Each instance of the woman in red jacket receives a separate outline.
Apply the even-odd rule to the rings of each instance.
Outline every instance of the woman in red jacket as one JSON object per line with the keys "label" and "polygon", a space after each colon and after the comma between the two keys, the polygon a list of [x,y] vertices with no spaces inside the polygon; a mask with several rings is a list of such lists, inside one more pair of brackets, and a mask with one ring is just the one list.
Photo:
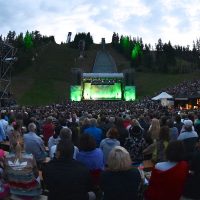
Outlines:
{"label": "woman in red jacket", "polygon": [[189,172],[189,169],[188,164],[186,161],[182,161],[184,153],[184,147],[182,142],[180,141],[174,141],[170,143],[169,144],[166,150],[166,157],[168,161],[166,162],[161,162],[156,164],[154,169],[153,169],[149,183],[149,185],[145,193],[145,199],[148,200],[179,200],[183,192],[184,185]]}

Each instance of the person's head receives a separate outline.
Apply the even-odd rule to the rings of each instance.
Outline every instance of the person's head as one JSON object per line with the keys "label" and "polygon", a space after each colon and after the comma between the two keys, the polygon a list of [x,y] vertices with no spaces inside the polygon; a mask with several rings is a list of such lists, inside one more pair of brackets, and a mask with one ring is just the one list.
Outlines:
{"label": "person's head", "polygon": [[67,139],[71,140],[72,136],[72,132],[71,129],[70,129],[66,127],[64,129],[63,127],[60,131],[60,134],[59,135],[61,140],[67,140]]}
{"label": "person's head", "polygon": [[106,134],[107,137],[113,139],[117,139],[119,136],[119,132],[117,128],[113,127],[111,128],[110,128]]}
{"label": "person's head", "polygon": [[56,154],[56,158],[59,159],[63,159],[61,158],[68,159],[72,159],[73,157],[74,150],[74,146],[70,140],[60,140],[58,144],[57,143]]}
{"label": "person's head", "polygon": [[188,132],[192,131],[193,122],[190,120],[184,120],[184,127],[185,131],[189,131]]}
{"label": "person's head", "polygon": [[97,125],[97,120],[95,118],[91,118],[90,121],[90,125],[93,126],[93,127]]}
{"label": "person's head", "polygon": [[151,133],[151,138],[154,139],[158,139],[160,130],[160,123],[158,119],[157,118],[153,118],[151,122],[151,124],[149,129],[150,135]]}
{"label": "person's head", "polygon": [[169,128],[173,128],[174,126],[174,121],[172,119],[168,119],[167,122],[167,126],[168,124]]}
{"label": "person's head", "polygon": [[175,119],[176,123],[181,123],[181,116],[180,115],[176,115]]}
{"label": "person's head", "polygon": [[134,125],[130,127],[129,132],[131,136],[132,136],[140,134],[141,135],[142,134],[142,130],[140,126],[136,125]]}
{"label": "person's head", "polygon": [[36,123],[30,123],[28,126],[28,130],[31,132],[35,132],[37,128],[35,124]]}
{"label": "person's head", "polygon": [[124,148],[120,146],[117,146],[113,148],[109,154],[107,163],[108,165],[108,169],[112,171],[123,171],[127,170],[131,168],[131,164],[132,162],[129,154],[127,150]]}
{"label": "person's head", "polygon": [[16,156],[17,159],[20,159],[21,158],[21,154],[24,149],[24,142],[23,138],[19,132],[16,132],[13,136],[11,141],[10,139],[10,144],[11,148],[14,152]]}
{"label": "person's head", "polygon": [[169,134],[170,130],[168,126],[165,126],[161,127],[159,135],[159,139],[163,141],[169,141],[170,137]]}
{"label": "person's head", "polygon": [[84,133],[80,138],[79,149],[82,151],[91,151],[95,149],[96,147],[96,142],[94,138],[88,134],[86,133]]}
{"label": "person's head", "polygon": [[182,141],[173,141],[169,143],[166,149],[166,156],[167,160],[171,161],[172,162],[178,162],[182,160],[183,160],[185,154],[185,150],[184,145]]}

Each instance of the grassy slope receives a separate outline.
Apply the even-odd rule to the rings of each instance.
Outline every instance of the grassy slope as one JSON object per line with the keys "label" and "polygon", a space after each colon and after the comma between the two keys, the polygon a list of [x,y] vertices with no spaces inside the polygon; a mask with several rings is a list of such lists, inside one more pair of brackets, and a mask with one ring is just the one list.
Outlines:
{"label": "grassy slope", "polygon": [[[13,77],[12,90],[16,97],[18,103],[22,105],[45,105],[50,103],[59,102],[64,99],[69,97],[69,86],[72,78],[71,72],[71,68],[75,67],[77,68],[81,68],[83,72],[91,72],[94,62],[97,51],[100,49],[100,45],[94,45],[90,50],[85,52],[86,56],[83,60],[78,59],[79,54],[78,50],[72,49],[65,46],[67,45],[62,45],[50,44],[42,49],[39,54],[35,62],[19,75]],[[137,72],[135,75],[135,81],[137,89],[137,93],[139,97],[146,95],[153,95],[153,93],[163,88],[174,85],[178,83],[183,80],[191,79],[200,77],[200,73],[196,74],[173,75],[157,74]],[[129,62],[121,55],[113,49],[112,49],[111,45],[107,45],[107,50],[109,51],[116,61],[120,73],[124,68],[129,68]]]}

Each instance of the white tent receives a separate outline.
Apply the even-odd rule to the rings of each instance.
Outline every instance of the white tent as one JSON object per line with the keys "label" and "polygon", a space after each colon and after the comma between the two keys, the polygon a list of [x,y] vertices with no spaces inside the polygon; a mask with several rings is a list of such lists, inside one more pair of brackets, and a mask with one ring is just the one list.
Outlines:
{"label": "white tent", "polygon": [[161,100],[161,104],[164,106],[169,106],[170,103],[171,102],[166,99],[171,99],[174,97],[165,92],[163,92],[158,95],[152,98],[152,100]]}
{"label": "white tent", "polygon": [[158,95],[152,98],[152,100],[156,100],[167,99],[171,99],[174,97],[165,92],[163,92]]}

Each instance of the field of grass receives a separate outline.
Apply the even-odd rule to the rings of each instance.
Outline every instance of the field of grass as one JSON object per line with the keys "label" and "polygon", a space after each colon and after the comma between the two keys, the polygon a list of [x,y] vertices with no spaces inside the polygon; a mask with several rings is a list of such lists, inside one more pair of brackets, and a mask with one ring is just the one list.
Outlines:
{"label": "field of grass", "polygon": [[[23,105],[46,105],[52,103],[58,103],[69,97],[69,90],[70,84],[73,78],[74,78],[71,73],[71,68],[80,68],[84,72],[91,72],[95,60],[96,52],[100,49],[100,45],[95,45],[89,50],[85,52],[85,58],[81,60],[79,58],[79,51],[75,49],[69,48],[65,45],[50,44],[43,48],[38,54],[38,56],[31,66],[27,66],[26,70],[19,74],[13,77],[12,86],[12,92],[13,92],[18,104]],[[134,77],[136,86],[137,94],[137,98],[147,95],[154,95],[154,93],[159,91],[164,88],[172,86],[184,80],[192,79],[200,77],[200,73],[190,74],[173,75],[167,74],[157,74],[140,72],[136,72]],[[107,45],[107,49],[111,54],[115,60],[118,67],[119,73],[124,69],[129,67],[129,62],[121,55],[113,49],[112,49],[111,45]]]}
{"label": "field of grass", "polygon": [[137,89],[136,87],[137,92],[137,96],[138,98],[142,97],[146,95],[153,95],[157,92],[161,90],[163,90],[168,87],[172,87],[185,80],[188,80],[199,79],[200,75],[200,72],[196,73],[176,74],[178,75],[172,74],[166,74],[152,73],[136,72],[135,75],[135,82]]}

